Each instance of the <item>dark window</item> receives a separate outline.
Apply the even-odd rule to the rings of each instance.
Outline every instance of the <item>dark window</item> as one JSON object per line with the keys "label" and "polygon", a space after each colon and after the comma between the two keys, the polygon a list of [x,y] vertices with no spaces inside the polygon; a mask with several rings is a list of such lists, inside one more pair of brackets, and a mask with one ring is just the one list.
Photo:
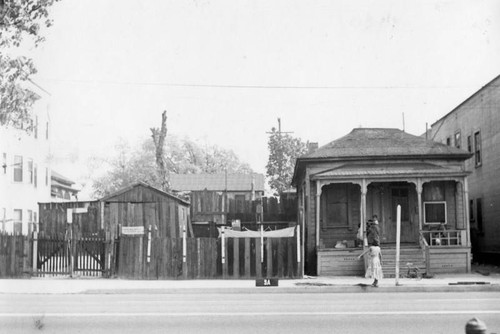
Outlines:
{"label": "dark window", "polygon": [[478,166],[482,164],[481,147],[481,138],[480,133],[479,131],[474,134],[474,140],[475,144],[474,148],[475,158],[475,165]]}
{"label": "dark window", "polygon": [[471,199],[469,201],[469,218],[472,223],[474,220],[475,215],[474,214],[474,201],[475,200]]}
{"label": "dark window", "polygon": [[339,184],[332,187],[325,191],[326,201],[326,213],[326,222],[328,226],[347,226],[349,222],[348,215],[348,186],[344,184]]}
{"label": "dark window", "polygon": [[446,140],[446,145],[451,146],[451,137],[447,137]]}
{"label": "dark window", "polygon": [[470,152],[472,152],[472,138],[473,137],[469,136],[467,138],[467,150]]}
{"label": "dark window", "polygon": [[476,203],[477,227],[480,232],[481,231],[483,230],[482,210],[482,200],[483,199],[480,198],[476,199]]}
{"label": "dark window", "polygon": [[396,221],[397,217],[397,206],[400,205],[401,207],[401,221],[409,221],[409,210],[408,189],[406,188],[392,188],[392,213],[393,221]]}
{"label": "dark window", "polygon": [[22,182],[23,180],[23,157],[21,156],[14,156],[14,181],[17,182]]}
{"label": "dark window", "polygon": [[446,208],[446,202],[424,202],[424,212],[425,224],[436,224],[447,223]]}
{"label": "dark window", "polygon": [[461,148],[461,132],[459,131],[455,133],[455,147],[457,148]]}

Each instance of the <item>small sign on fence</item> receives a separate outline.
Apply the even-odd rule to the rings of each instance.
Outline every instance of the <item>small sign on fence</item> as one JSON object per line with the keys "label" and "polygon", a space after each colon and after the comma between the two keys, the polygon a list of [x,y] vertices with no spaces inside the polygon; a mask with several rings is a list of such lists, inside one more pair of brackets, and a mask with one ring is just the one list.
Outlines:
{"label": "small sign on fence", "polygon": [[264,278],[262,279],[256,279],[256,287],[277,287],[278,285],[278,279],[276,278]]}
{"label": "small sign on fence", "polygon": [[144,226],[122,226],[121,229],[121,234],[124,235],[143,235],[145,232]]}

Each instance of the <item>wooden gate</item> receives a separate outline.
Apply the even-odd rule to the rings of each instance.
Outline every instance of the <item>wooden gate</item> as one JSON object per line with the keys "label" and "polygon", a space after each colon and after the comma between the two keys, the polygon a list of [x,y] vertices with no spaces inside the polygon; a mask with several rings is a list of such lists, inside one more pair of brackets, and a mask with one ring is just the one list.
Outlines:
{"label": "wooden gate", "polygon": [[71,238],[61,235],[57,236],[39,235],[35,232],[33,236],[34,264],[33,275],[45,277],[48,276],[71,276],[75,275],[82,276],[102,276],[106,269],[105,253],[106,245],[105,238],[96,236]]}

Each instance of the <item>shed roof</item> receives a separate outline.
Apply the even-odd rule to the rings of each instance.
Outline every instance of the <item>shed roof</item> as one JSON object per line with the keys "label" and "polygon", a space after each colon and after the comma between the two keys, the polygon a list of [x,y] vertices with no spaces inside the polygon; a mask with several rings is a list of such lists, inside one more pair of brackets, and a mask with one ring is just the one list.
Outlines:
{"label": "shed roof", "polygon": [[221,173],[219,174],[171,174],[170,177],[171,188],[176,191],[201,191],[205,190],[214,191],[251,191],[252,189],[256,191],[264,191],[264,175],[255,173],[251,174],[231,173],[229,174]]}
{"label": "shed roof", "polygon": [[437,156],[441,157],[465,159],[470,157],[470,153],[464,150],[433,141],[427,140],[419,136],[415,136],[398,129],[388,128],[355,128],[350,133],[319,148],[315,151],[298,159],[348,158],[391,157],[414,157],[418,156],[423,157]]}
{"label": "shed roof", "polygon": [[179,197],[167,192],[161,190],[154,187],[143,182],[138,182],[123,188],[111,194],[100,199],[100,201],[108,201],[114,198],[124,194],[138,187],[143,187],[152,190],[152,191],[164,196],[169,197],[178,201],[186,205],[190,205],[191,204],[187,201]]}

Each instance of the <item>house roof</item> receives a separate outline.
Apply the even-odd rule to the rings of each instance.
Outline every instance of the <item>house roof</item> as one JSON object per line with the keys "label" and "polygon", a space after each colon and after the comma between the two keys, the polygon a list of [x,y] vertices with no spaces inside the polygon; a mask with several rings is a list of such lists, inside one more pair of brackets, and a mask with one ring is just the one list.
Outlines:
{"label": "house roof", "polygon": [[[457,160],[462,161],[470,158],[472,154],[464,150],[433,141],[427,140],[423,137],[409,134],[401,130],[392,128],[355,128],[348,134],[321,147],[316,150],[297,159],[292,184],[295,184],[299,173],[303,166],[307,162],[346,161],[375,161],[415,159],[438,159]],[[366,171],[368,173],[370,169],[366,166],[362,166]],[[353,170],[348,173],[357,173],[362,172]],[[392,173],[397,171],[392,169],[387,173]],[[409,173],[408,169],[403,173]]]}
{"label": "house roof", "polygon": [[162,195],[178,200],[178,201],[184,203],[182,204],[190,205],[189,201],[187,201],[179,197],[167,192],[161,190],[147,184],[143,182],[138,182],[123,188],[111,194],[100,199],[100,201],[104,202],[128,192],[133,189],[137,187],[144,187]]}
{"label": "house roof", "polygon": [[228,174],[223,173],[219,174],[170,174],[170,180],[171,188],[176,191],[201,191],[205,190],[214,191],[251,191],[252,189],[256,191],[264,191],[264,175],[255,173],[253,174],[238,174],[234,173]]}
{"label": "house roof", "polygon": [[363,159],[377,157],[422,157],[437,156],[451,158],[460,158],[465,159],[470,157],[470,153],[466,151],[437,142],[427,140],[419,136],[412,135],[398,129],[386,128],[355,128],[347,135],[331,142],[319,148],[315,151],[299,158],[299,159],[352,158],[361,158]]}
{"label": "house roof", "polygon": [[377,176],[382,177],[405,176],[414,176],[427,175],[431,176],[442,175],[465,175],[469,173],[463,171],[459,166],[445,167],[423,162],[421,163],[410,163],[370,164],[363,164],[349,163],[324,171],[318,173],[310,176],[314,179],[337,177],[368,176],[372,177]]}
{"label": "house roof", "polygon": [[51,179],[55,180],[59,184],[63,184],[67,186],[69,186],[74,184],[76,183],[72,180],[53,170],[51,170]]}

